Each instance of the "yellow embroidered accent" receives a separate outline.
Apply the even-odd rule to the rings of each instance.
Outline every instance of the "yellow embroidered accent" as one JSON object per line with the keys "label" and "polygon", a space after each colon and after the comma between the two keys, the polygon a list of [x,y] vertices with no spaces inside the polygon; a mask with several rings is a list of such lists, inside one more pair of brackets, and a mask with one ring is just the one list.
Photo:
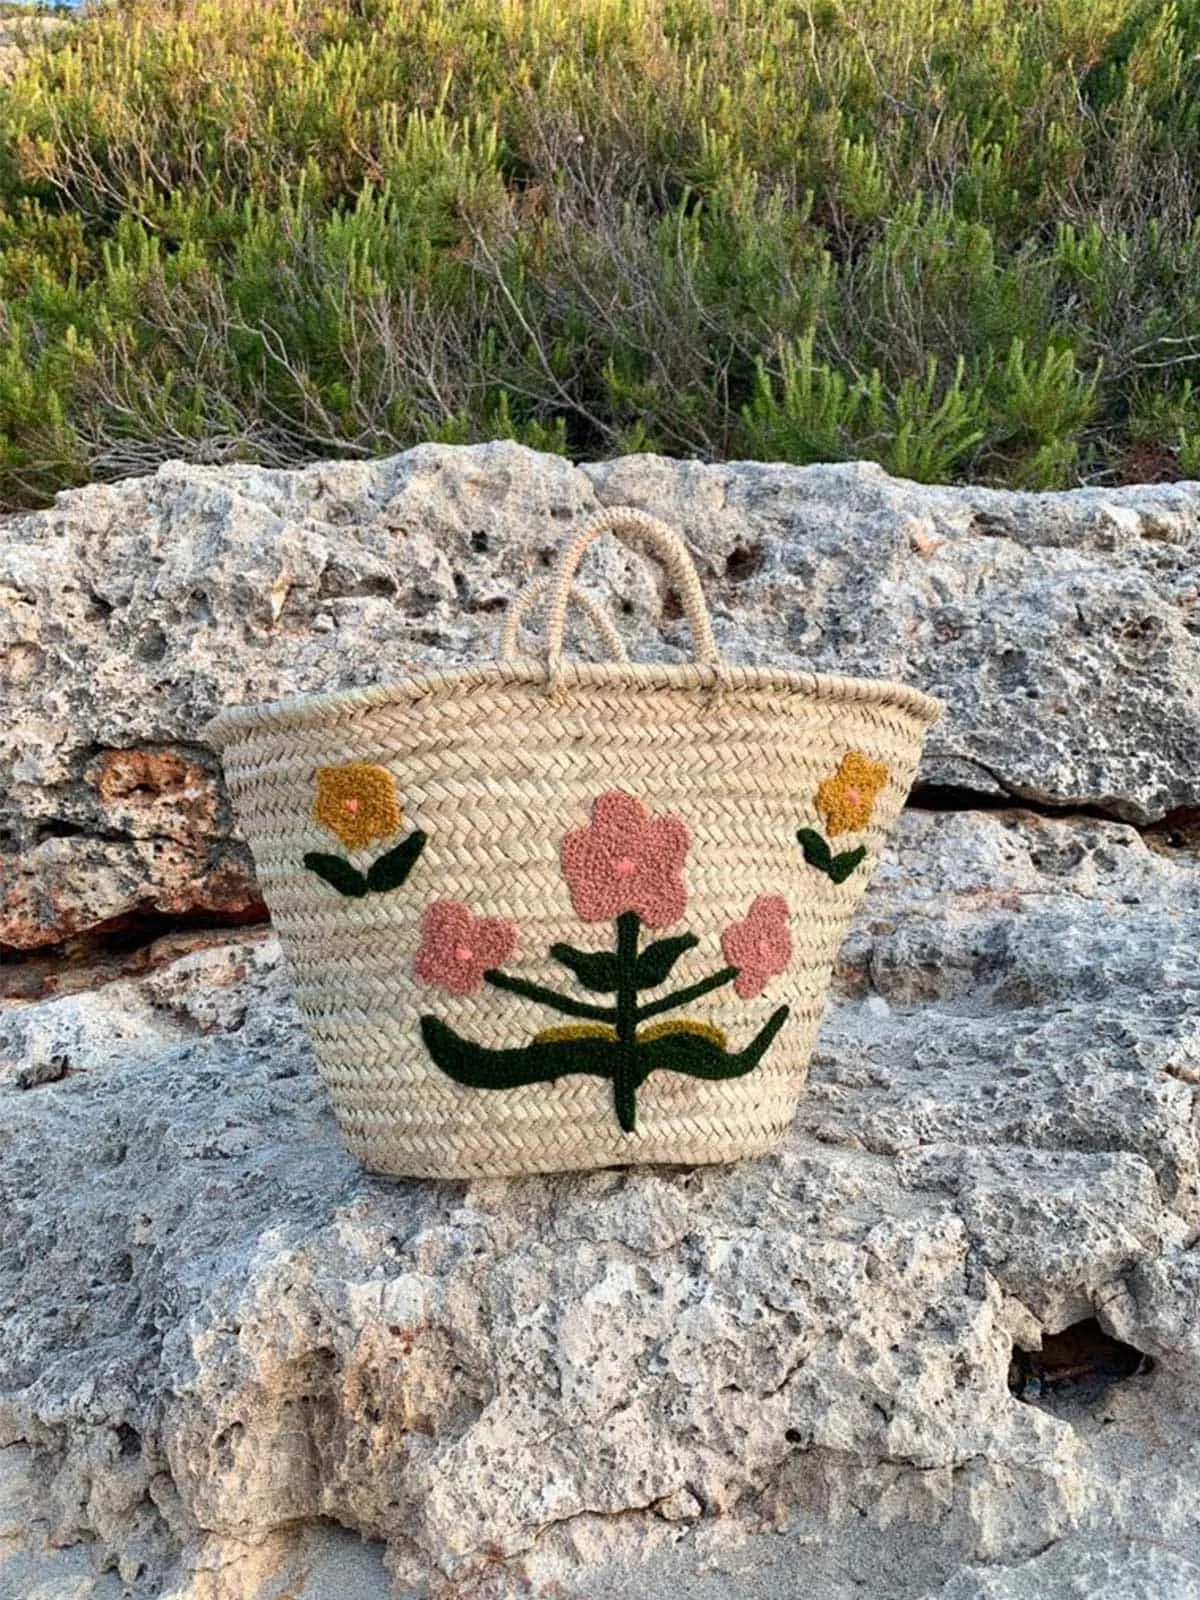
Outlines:
{"label": "yellow embroidered accent", "polygon": [[652,1024],[637,1033],[637,1043],[647,1043],[656,1038],[683,1033],[692,1034],[705,1038],[722,1050],[727,1049],[727,1036],[723,1030],[716,1025],[688,1019],[678,1019]]}
{"label": "yellow embroidered accent", "polygon": [[552,1026],[537,1033],[534,1037],[534,1043],[550,1043],[595,1038],[615,1041],[617,1037],[616,1029],[610,1025],[597,1023],[579,1023]]}
{"label": "yellow embroidered accent", "polygon": [[824,818],[828,834],[834,836],[863,829],[870,823],[877,797],[890,775],[886,764],[871,760],[862,751],[850,751],[844,756],[836,773],[819,786],[816,798],[817,809]]}
{"label": "yellow embroidered accent", "polygon": [[357,849],[398,832],[403,822],[403,814],[396,798],[393,775],[386,768],[372,763],[352,762],[343,765],[317,768],[316,776],[318,793],[312,812],[316,820],[335,834],[348,849]]}

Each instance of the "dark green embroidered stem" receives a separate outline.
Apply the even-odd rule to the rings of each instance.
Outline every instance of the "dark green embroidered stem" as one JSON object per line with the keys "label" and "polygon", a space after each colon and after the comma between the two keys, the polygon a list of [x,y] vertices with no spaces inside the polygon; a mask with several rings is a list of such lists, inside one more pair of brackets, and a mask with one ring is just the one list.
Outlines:
{"label": "dark green embroidered stem", "polygon": [[615,951],[586,953],[566,944],[555,945],[550,953],[573,972],[583,987],[615,995],[616,1006],[602,1006],[578,1000],[494,968],[483,973],[488,984],[568,1015],[606,1024],[603,1029],[548,1029],[524,1046],[495,1049],[466,1040],[434,1015],[420,1017],[421,1036],[435,1064],[463,1086],[504,1091],[581,1072],[610,1079],[618,1124],[626,1134],[637,1131],[637,1090],[654,1070],[668,1070],[703,1079],[719,1080],[743,1076],[757,1065],[788,1017],[788,1006],[780,1006],[741,1051],[730,1051],[722,1033],[684,1022],[638,1036],[639,1024],[646,1019],[685,1005],[733,981],[739,972],[732,964],[695,983],[639,1007],[639,992],[663,983],[680,957],[699,942],[693,934],[675,935],[653,942],[639,953],[641,921],[632,910],[617,917]]}
{"label": "dark green embroidered stem", "polygon": [[637,1084],[636,1033],[638,1019],[636,970],[637,966],[640,920],[636,912],[624,912],[617,919],[617,940],[616,955],[618,978],[616,1016],[617,1046],[614,1075],[614,1101],[619,1124],[624,1132],[634,1132],[636,1125],[636,1088]]}
{"label": "dark green embroidered stem", "polygon": [[484,972],[484,980],[496,987],[539,1002],[568,1015],[579,1016],[612,1024],[617,1022],[617,1011],[612,1007],[602,1007],[572,999],[544,986],[513,977],[496,968]]}
{"label": "dark green embroidered stem", "polygon": [[737,976],[738,968],[729,966],[689,987],[674,992],[639,1008],[636,1019],[641,1022],[652,1016],[688,1003],[730,982]]}

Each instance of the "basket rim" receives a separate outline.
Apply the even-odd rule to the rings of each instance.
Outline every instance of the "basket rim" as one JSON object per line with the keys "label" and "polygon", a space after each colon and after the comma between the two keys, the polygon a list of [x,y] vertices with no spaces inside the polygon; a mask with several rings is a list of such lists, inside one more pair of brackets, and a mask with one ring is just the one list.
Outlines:
{"label": "basket rim", "polygon": [[544,663],[523,658],[448,669],[417,669],[392,682],[329,691],[301,693],[270,700],[227,707],[216,713],[200,731],[201,738],[218,750],[253,730],[283,729],[338,719],[395,702],[432,697],[452,697],[509,685],[545,685],[549,691],[621,687],[636,691],[663,689],[695,689],[703,698],[722,698],[743,691],[773,690],[814,700],[890,707],[909,713],[921,727],[930,727],[943,714],[945,703],[912,686],[888,680],[728,664],[722,679],[710,668],[691,663],[624,663],[566,661],[553,682]]}

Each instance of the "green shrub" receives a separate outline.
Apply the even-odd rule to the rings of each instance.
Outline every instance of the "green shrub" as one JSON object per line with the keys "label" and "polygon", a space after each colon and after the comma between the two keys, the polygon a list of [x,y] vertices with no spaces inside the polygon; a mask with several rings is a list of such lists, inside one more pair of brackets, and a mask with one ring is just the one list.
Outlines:
{"label": "green shrub", "polygon": [[41,502],[64,484],[152,469],[162,459],[292,461],[383,453],[426,439],[513,438],[580,458],[641,449],[707,458],[757,455],[800,462],[862,455],[922,481],[972,478],[1033,488],[1119,480],[1151,452],[1160,472],[1200,469],[1200,0],[974,0],[741,0],[512,0],[115,0],[27,43],[0,92],[0,507]]}

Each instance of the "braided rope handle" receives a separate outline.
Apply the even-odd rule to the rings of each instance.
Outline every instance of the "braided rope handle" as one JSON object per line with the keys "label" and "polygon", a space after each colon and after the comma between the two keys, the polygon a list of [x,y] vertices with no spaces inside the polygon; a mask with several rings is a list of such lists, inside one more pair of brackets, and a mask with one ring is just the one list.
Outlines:
{"label": "braided rope handle", "polygon": [[681,600],[691,630],[694,660],[716,679],[725,679],[729,670],[718,649],[702,587],[693,559],[680,537],[663,522],[633,507],[608,508],[594,516],[571,542],[563,548],[549,576],[546,633],[546,656],[549,681],[553,683],[561,677],[566,619],[577,570],[587,548],[606,532],[629,544],[643,544],[655,555]]}
{"label": "braided rope handle", "polygon": [[[499,660],[507,664],[519,656],[518,635],[520,627],[534,605],[543,598],[551,584],[551,576],[534,579],[510,602],[506,612],[499,647]],[[580,586],[571,581],[568,586],[568,598],[584,613],[612,659],[623,664],[629,661],[624,643],[609,614]]]}

